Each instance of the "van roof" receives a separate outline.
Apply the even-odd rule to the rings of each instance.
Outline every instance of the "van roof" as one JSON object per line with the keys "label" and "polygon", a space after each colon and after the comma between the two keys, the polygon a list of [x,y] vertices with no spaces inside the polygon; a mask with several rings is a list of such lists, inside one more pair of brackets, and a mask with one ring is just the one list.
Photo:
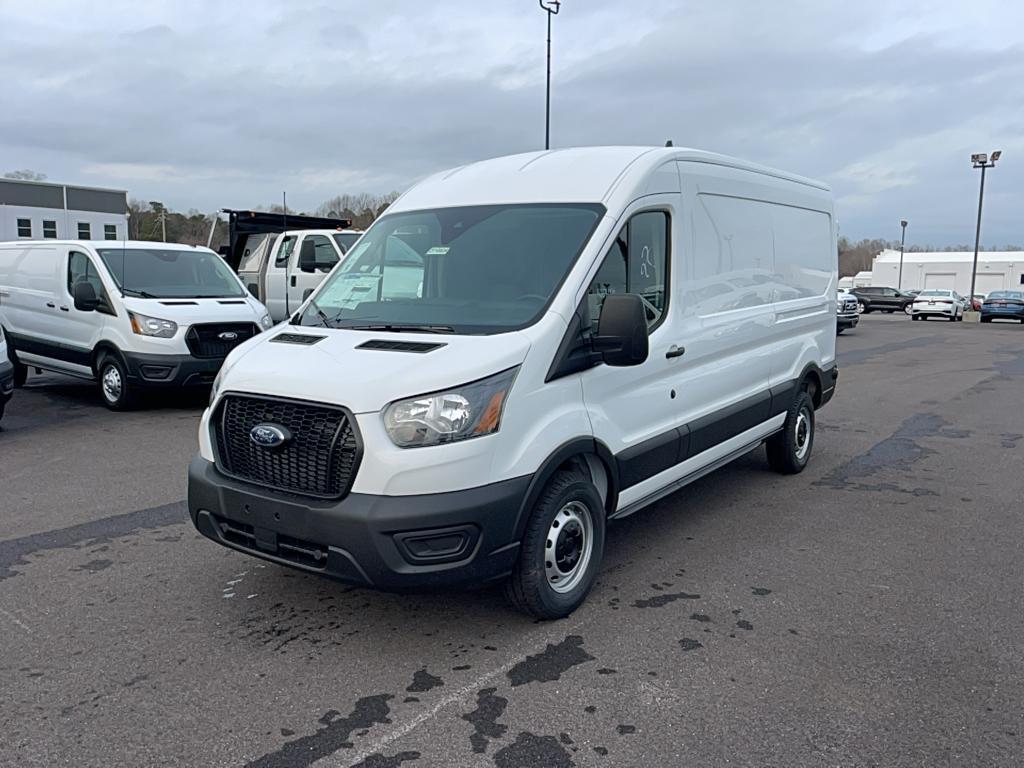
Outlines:
{"label": "van roof", "polygon": [[49,246],[59,245],[64,246],[70,245],[87,246],[94,249],[101,248],[151,248],[156,247],[166,250],[210,250],[205,247],[174,243],[167,243],[156,241],[126,240],[89,240],[47,239],[25,239],[0,242],[0,247]]}
{"label": "van roof", "polygon": [[669,161],[690,161],[750,171],[811,188],[816,191],[828,193],[831,188],[824,183],[724,155],[684,147],[594,146],[532,152],[479,161],[435,174],[413,186],[389,207],[388,212],[476,204],[508,204],[534,202],[599,202],[607,204],[616,193],[630,193],[645,183],[650,174]]}

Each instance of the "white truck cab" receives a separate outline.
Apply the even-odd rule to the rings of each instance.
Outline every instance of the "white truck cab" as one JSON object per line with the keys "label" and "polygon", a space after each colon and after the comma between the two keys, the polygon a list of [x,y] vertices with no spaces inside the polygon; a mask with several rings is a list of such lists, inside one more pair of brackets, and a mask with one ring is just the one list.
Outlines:
{"label": "white truck cab", "polygon": [[207,248],[145,241],[76,241],[47,240],[0,243],[0,322],[9,344],[15,383],[23,384],[30,367],[98,380],[105,404],[112,409],[129,409],[142,389],[211,384],[228,352],[273,325],[264,306],[247,292],[238,278],[216,253]]}
{"label": "white truck cab", "polygon": [[[297,310],[361,235],[359,230],[338,228],[294,230],[264,236],[261,241],[243,254],[239,269],[239,276],[252,294],[263,300],[274,322],[285,320]],[[307,260],[302,261],[304,252]]]}
{"label": "white truck cab", "polygon": [[583,601],[599,572],[607,522],[630,514],[766,442],[769,464],[781,473],[801,472],[812,455],[816,411],[832,398],[838,376],[835,359],[837,255],[832,195],[826,185],[724,156],[681,148],[591,147],[530,153],[484,161],[434,175],[411,188],[378,219],[287,324],[244,344],[228,357],[199,428],[199,452],[189,467],[189,510],[199,532],[225,546],[296,568],[375,588],[400,589],[505,581],[509,598],[522,609],[543,619],[567,615]]}

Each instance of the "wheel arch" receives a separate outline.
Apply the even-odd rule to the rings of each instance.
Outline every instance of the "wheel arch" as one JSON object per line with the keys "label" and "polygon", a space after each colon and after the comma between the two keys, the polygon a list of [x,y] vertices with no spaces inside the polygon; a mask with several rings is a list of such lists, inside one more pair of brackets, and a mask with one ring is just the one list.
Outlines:
{"label": "wheel arch", "polygon": [[93,349],[90,358],[90,365],[97,378],[99,373],[97,367],[102,357],[106,354],[110,354],[118,358],[122,365],[125,365],[124,357],[119,348],[112,342],[108,340],[104,340],[97,343]]}
{"label": "wheel arch", "polygon": [[592,437],[580,437],[564,443],[549,455],[534,474],[519,509],[515,527],[516,539],[521,539],[530,512],[547,483],[559,471],[565,469],[574,469],[584,471],[594,479],[594,468],[600,467],[603,471],[606,488],[598,488],[605,501],[606,515],[611,515],[617,507],[619,487],[617,466],[613,455],[604,443]]}

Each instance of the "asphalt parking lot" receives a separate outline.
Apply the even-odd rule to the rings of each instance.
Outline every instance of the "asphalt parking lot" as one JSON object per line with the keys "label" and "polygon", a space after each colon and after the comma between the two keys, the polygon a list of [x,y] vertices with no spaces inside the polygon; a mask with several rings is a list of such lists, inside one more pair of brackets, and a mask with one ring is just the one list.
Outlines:
{"label": "asphalt parking lot", "polygon": [[769,472],[761,449],[610,529],[604,573],[586,605],[567,620],[538,624],[515,613],[496,592],[403,596],[361,591],[259,562],[201,539],[186,518],[184,478],[204,397],[176,398],[127,415],[107,412],[93,387],[56,376],[33,376],[10,405],[0,432],[0,762],[10,766],[374,766],[1020,766],[1024,755],[1024,397],[1024,326],[910,322],[909,317],[872,315],[838,340],[841,375],[836,398],[819,416],[814,456],[807,472],[788,479]]}

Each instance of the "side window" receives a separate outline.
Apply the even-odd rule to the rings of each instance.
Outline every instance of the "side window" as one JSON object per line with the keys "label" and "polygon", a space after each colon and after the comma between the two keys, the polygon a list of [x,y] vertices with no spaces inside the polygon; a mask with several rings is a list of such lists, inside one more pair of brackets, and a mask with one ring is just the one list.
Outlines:
{"label": "side window", "polygon": [[884,296],[889,297],[896,297],[897,293],[895,289],[884,289],[882,292]]}
{"label": "side window", "polygon": [[588,289],[587,299],[592,329],[596,327],[605,296],[612,294],[634,293],[642,297],[646,309],[649,329],[657,325],[664,314],[667,305],[668,249],[669,216],[666,212],[653,211],[635,214],[620,231]]}
{"label": "side window", "polygon": [[310,235],[309,239],[313,241],[316,254],[316,262],[318,266],[322,264],[329,266],[324,267],[320,267],[322,271],[329,271],[338,261],[337,253],[326,236],[320,235]]}
{"label": "side window", "polygon": [[286,236],[282,242],[275,259],[275,266],[280,267],[285,267],[294,248],[297,240],[297,236]]}
{"label": "side window", "polygon": [[68,266],[67,288],[69,295],[74,296],[74,286],[80,282],[88,282],[92,285],[98,297],[105,295],[103,284],[97,271],[90,258],[82,253],[73,251],[69,253]]}

